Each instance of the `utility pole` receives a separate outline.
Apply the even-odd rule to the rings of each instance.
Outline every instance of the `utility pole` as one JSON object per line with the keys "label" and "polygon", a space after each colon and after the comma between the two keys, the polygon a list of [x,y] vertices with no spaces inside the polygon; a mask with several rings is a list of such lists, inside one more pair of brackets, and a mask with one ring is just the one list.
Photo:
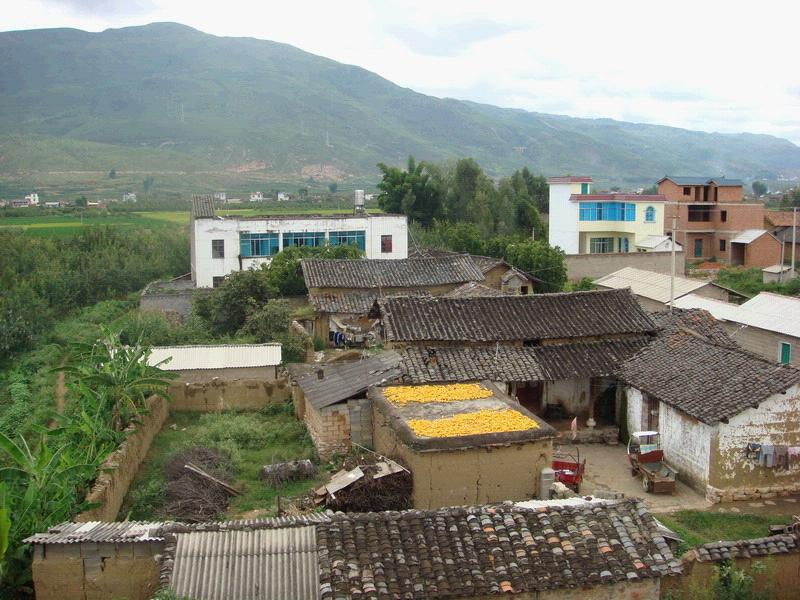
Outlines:
{"label": "utility pole", "polygon": [[671,256],[671,267],[670,290],[669,312],[672,313],[674,306],[675,285],[676,267],[676,256],[675,245],[677,221],[677,215],[672,215]]}
{"label": "utility pole", "polygon": [[797,213],[797,207],[793,207],[793,212],[792,238],[791,259],[791,275],[792,279],[795,275],[795,271],[796,237]]}

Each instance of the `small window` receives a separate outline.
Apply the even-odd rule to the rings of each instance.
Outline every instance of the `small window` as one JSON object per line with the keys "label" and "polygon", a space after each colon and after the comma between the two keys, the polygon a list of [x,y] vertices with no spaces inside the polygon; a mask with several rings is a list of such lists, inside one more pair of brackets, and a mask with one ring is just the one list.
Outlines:
{"label": "small window", "polygon": [[719,242],[719,250],[722,251],[726,251],[726,240],[722,239],[720,239]]}
{"label": "small window", "polygon": [[212,279],[212,286],[215,288],[219,287],[223,282],[225,278],[223,277],[225,276],[214,276]]}
{"label": "small window", "polygon": [[224,240],[220,239],[212,240],[212,258],[224,258]]}
{"label": "small window", "polygon": [[648,206],[645,211],[645,222],[650,223],[656,222],[655,221],[655,214],[656,212],[654,207],[652,206]]}
{"label": "small window", "polygon": [[392,243],[392,235],[381,235],[381,253],[391,253],[393,248]]}
{"label": "small window", "polygon": [[726,222],[727,220],[727,210],[722,210],[720,214],[721,222]]}
{"label": "small window", "polygon": [[689,187],[684,187],[683,190],[683,195],[688,196],[689,196],[691,192],[691,188]]}
{"label": "small window", "polygon": [[780,345],[780,364],[790,364],[791,360],[791,343],[781,342]]}
{"label": "small window", "polygon": [[521,295],[529,295],[529,287],[526,285],[524,285],[520,287],[520,291]]}
{"label": "small window", "polygon": [[587,183],[581,183],[581,195],[587,195],[589,192],[589,184]]}

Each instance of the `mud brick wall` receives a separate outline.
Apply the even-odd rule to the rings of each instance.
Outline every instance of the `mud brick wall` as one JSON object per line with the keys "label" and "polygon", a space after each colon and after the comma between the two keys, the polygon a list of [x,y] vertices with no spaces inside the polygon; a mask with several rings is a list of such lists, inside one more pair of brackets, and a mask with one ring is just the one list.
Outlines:
{"label": "mud brick wall", "polygon": [[290,392],[289,385],[286,379],[279,379],[272,381],[261,379],[226,380],[217,378],[204,382],[175,382],[168,387],[171,403],[170,408],[174,411],[198,411],[203,412],[233,409],[260,409],[272,404],[281,404],[289,398]]}
{"label": "mud brick wall", "polygon": [[[671,273],[671,252],[640,252],[593,254],[572,254],[564,256],[568,280],[577,281],[584,277],[595,279],[601,277],[625,267],[633,267],[666,274]],[[676,273],[681,274],[685,273],[685,251],[676,251]]]}
{"label": "mud brick wall", "polygon": [[99,503],[98,507],[80,513],[74,518],[77,522],[100,521],[114,521],[119,512],[130,485],[146,455],[153,439],[161,429],[169,413],[169,403],[162,397],[152,396],[147,401],[148,410],[139,424],[130,427],[130,432],[119,448],[110,455],[101,466],[99,476],[86,498],[86,502]]}

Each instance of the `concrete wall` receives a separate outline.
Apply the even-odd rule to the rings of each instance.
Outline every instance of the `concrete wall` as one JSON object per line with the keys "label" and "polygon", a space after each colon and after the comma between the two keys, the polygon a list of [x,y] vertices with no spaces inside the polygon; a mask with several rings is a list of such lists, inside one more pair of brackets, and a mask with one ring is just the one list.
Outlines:
{"label": "concrete wall", "polygon": [[149,600],[160,586],[159,579],[160,571],[159,556],[163,551],[163,542],[113,543],[85,543],[35,545],[32,565],[33,579],[37,600]]}
{"label": "concrete wall", "polygon": [[443,507],[529,499],[537,497],[541,470],[552,465],[552,443],[550,439],[488,448],[478,447],[459,450],[449,450],[418,452],[407,447],[399,439],[393,429],[389,426],[380,410],[373,408],[373,434],[375,450],[381,454],[406,462],[413,474],[413,507],[419,509],[431,509]]}
{"label": "concrete wall", "polygon": [[[735,559],[733,563],[737,569],[743,570],[753,577],[755,590],[766,593],[766,597],[775,600],[794,600],[798,597],[797,580],[800,569],[800,553],[792,552],[783,554]],[[710,582],[714,576],[714,569],[719,564],[712,562],[697,562],[695,550],[690,550],[682,559],[683,576],[679,577],[668,577],[661,580],[662,598],[688,599],[699,597],[705,598]],[[752,568],[759,565],[755,570]]]}
{"label": "concrete wall", "polygon": [[755,490],[768,490],[761,493],[777,495],[784,488],[793,491],[800,488],[800,462],[791,458],[789,470],[759,466],[755,460],[744,457],[744,449],[747,443],[776,444],[791,446],[800,446],[800,386],[795,385],[785,394],[776,394],[754,408],[749,409],[730,419],[728,423],[718,425],[718,434],[712,441],[712,460],[708,484],[714,488],[732,493],[752,494]]}
{"label": "concrete wall", "polygon": [[372,418],[372,411],[370,399],[365,398],[349,400],[347,403],[349,413],[350,433],[351,442],[367,447],[372,447],[373,443]]}
{"label": "concrete wall", "polygon": [[730,336],[744,348],[762,356],[771,361],[778,362],[780,358],[780,342],[786,342],[792,345],[791,364],[800,368],[800,338],[790,336],[749,326],[743,326],[739,323],[724,321],[723,325]]}
{"label": "concrete wall", "polygon": [[590,400],[590,393],[591,387],[589,378],[578,378],[580,379],[563,380],[547,382],[544,387],[544,395],[545,403],[549,405],[560,405],[564,407],[565,412],[569,415],[573,415],[584,416],[588,415]]}
{"label": "concrete wall", "polygon": [[[278,233],[279,250],[283,248],[283,233],[294,232],[323,232],[327,240],[331,231],[365,231],[366,258],[382,258],[395,259],[408,258],[408,230],[406,217],[401,215],[383,215],[378,216],[339,217],[259,218],[238,219],[234,218],[212,219],[206,218],[194,219],[191,225],[193,247],[192,252],[193,278],[197,286],[203,288],[213,287],[213,277],[220,277],[235,271],[256,268],[271,261],[271,257],[242,258],[240,263],[240,232]],[[224,240],[224,258],[212,258],[212,240]],[[381,252],[381,235],[392,235],[392,253]]]}
{"label": "concrete wall", "polygon": [[568,254],[577,254],[579,250],[578,229],[579,207],[578,203],[569,201],[571,193],[580,194],[580,184],[570,183],[557,184],[552,182],[549,186],[549,213],[548,236],[549,245],[560,248]]}
{"label": "concrete wall", "polygon": [[171,400],[171,411],[216,411],[232,409],[259,409],[269,405],[284,403],[289,397],[289,384],[285,378],[272,381],[261,379],[245,379],[235,380],[213,379],[204,383],[182,383],[178,381],[172,383],[168,389]]}
{"label": "concrete wall", "polygon": [[[592,254],[567,254],[565,258],[568,280],[577,281],[584,277],[595,279],[606,275],[625,267],[631,267],[669,274],[671,270],[671,252],[630,252],[626,253]],[[685,269],[685,252],[676,250],[676,273],[683,274]]]}
{"label": "concrete wall", "polygon": [[140,424],[128,428],[132,431],[115,451],[106,459],[100,469],[100,473],[86,498],[86,502],[99,503],[98,507],[82,512],[75,517],[75,522],[102,521],[111,521],[115,520],[130,485],[147,453],[153,439],[161,429],[169,413],[168,401],[158,396],[153,396],[147,400],[148,412],[142,418]]}

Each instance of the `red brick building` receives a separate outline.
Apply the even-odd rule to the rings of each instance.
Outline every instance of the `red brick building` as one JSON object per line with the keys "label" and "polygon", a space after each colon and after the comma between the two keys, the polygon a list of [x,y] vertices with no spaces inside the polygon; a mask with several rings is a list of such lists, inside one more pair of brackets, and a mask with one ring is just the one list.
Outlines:
{"label": "red brick building", "polygon": [[688,259],[706,259],[715,258],[722,262],[750,267],[765,267],[779,263],[781,243],[764,228],[764,206],[760,203],[743,202],[743,184],[739,179],[664,176],[658,183],[658,193],[666,196],[665,219],[665,232],[671,234],[673,216],[677,216],[676,240],[683,245]]}

